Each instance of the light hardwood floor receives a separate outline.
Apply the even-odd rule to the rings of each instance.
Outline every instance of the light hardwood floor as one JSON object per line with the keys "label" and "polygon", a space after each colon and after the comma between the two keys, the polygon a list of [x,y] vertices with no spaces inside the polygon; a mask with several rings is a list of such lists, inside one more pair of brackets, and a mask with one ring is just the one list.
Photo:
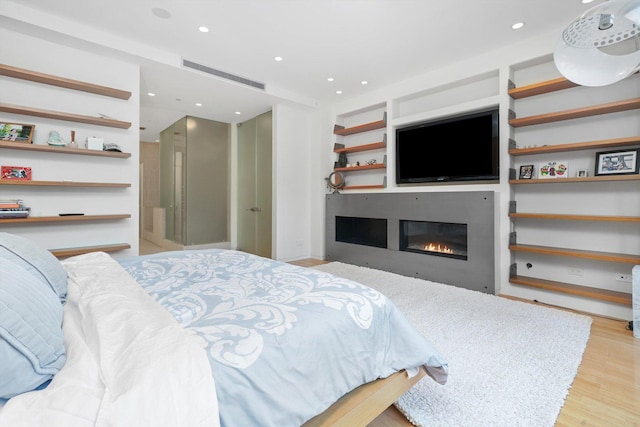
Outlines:
{"label": "light hardwood floor", "polygon": [[[635,339],[631,331],[626,329],[627,322],[590,315],[593,320],[591,335],[576,377],[563,407],[556,422],[557,427],[581,426],[606,427],[640,427],[640,339]],[[389,427],[412,426],[395,408],[390,407],[372,423],[368,427]],[[310,267],[324,263],[318,260],[300,260],[293,264]],[[534,304],[534,302],[511,298]]]}

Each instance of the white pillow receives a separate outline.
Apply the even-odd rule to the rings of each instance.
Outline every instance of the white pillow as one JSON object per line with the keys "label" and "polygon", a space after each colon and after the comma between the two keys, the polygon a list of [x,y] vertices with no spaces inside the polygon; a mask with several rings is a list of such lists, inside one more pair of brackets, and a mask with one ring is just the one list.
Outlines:
{"label": "white pillow", "polygon": [[61,302],[66,301],[67,287],[67,273],[57,258],[47,250],[37,245],[32,241],[23,237],[8,233],[0,232],[0,258],[4,258],[21,266],[34,276],[36,279],[44,281],[58,296]]}
{"label": "white pillow", "polygon": [[16,263],[0,258],[0,399],[6,399],[25,392],[33,390],[52,378],[64,365],[66,358],[63,342],[62,323],[63,308],[59,298],[47,285]]}

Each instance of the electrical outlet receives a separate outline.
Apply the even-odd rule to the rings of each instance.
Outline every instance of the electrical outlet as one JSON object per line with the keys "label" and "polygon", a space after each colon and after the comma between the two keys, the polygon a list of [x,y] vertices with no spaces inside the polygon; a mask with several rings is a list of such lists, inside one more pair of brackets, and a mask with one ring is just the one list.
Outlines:
{"label": "electrical outlet", "polygon": [[616,281],[632,283],[632,276],[629,274],[615,273],[615,279]]}
{"label": "electrical outlet", "polygon": [[568,271],[568,274],[579,276],[584,276],[584,270],[580,268],[577,268],[569,267],[567,273]]}

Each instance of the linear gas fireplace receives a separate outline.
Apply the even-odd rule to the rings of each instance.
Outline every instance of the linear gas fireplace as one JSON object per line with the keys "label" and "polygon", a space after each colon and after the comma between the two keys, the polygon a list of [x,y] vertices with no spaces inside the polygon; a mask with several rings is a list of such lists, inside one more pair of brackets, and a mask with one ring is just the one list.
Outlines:
{"label": "linear gas fireplace", "polygon": [[448,257],[456,259],[467,260],[467,224],[427,221],[400,220],[400,241],[399,250],[403,251],[419,253],[436,256]]}
{"label": "linear gas fireplace", "polygon": [[489,293],[495,293],[495,208],[496,198],[492,191],[428,192],[417,192],[342,194],[330,194],[326,196],[326,259],[378,269]]}

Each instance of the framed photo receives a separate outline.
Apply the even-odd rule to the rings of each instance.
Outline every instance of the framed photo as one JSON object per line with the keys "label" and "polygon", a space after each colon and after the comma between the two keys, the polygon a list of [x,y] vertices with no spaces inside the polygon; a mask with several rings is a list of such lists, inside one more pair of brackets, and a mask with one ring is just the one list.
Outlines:
{"label": "framed photo", "polygon": [[32,167],[14,166],[0,166],[0,179],[23,180],[32,180]]}
{"label": "framed photo", "polygon": [[0,123],[0,140],[4,141],[8,141],[28,143],[32,143],[35,125],[30,124],[8,123]]}
{"label": "framed photo", "polygon": [[533,178],[534,170],[534,165],[522,165],[521,167],[520,165],[519,175],[519,179],[531,179]]}
{"label": "framed photo", "polygon": [[540,163],[538,169],[538,179],[545,179],[568,178],[569,172],[568,161],[560,160],[551,160],[551,161]]}
{"label": "framed photo", "polygon": [[638,156],[640,149],[632,149],[630,150],[620,151],[600,152],[596,153],[596,163],[595,176],[604,175],[639,174],[639,169]]}
{"label": "framed photo", "polygon": [[588,176],[588,170],[584,169],[581,169],[576,171],[576,177],[579,178],[583,178]]}

